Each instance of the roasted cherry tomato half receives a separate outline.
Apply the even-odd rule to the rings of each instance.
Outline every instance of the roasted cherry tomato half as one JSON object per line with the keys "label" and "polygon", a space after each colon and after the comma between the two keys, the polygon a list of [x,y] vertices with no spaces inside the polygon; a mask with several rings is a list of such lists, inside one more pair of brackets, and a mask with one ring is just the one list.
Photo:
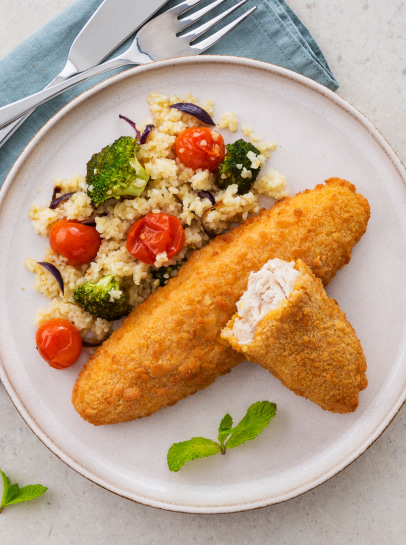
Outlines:
{"label": "roasted cherry tomato half", "polygon": [[64,369],[73,365],[77,360],[81,354],[82,348],[82,339],[76,327],[69,321],[62,319],[52,319],[42,324],[38,329],[36,333],[36,343],[40,356],[52,367],[58,369]]}
{"label": "roasted cherry tomato half", "polygon": [[185,239],[185,235],[184,230],[180,221],[177,217],[162,213],[150,213],[136,221],[131,228],[127,237],[127,248],[130,254],[137,259],[147,264],[153,264],[156,260],[158,253],[166,252],[169,259],[178,254],[184,245]]}
{"label": "roasted cherry tomato half", "polygon": [[94,259],[99,249],[101,243],[101,239],[99,234],[95,227],[82,224],[73,220],[58,220],[52,225],[49,236],[49,242],[53,251],[67,258],[69,265],[78,266],[85,264]]}
{"label": "roasted cherry tomato half", "polygon": [[189,128],[181,132],[176,139],[175,146],[176,155],[181,162],[186,166],[194,170],[203,169],[211,171],[215,170],[222,161],[225,154],[225,147],[223,138],[220,133],[210,128],[204,127],[198,127],[196,128]]}

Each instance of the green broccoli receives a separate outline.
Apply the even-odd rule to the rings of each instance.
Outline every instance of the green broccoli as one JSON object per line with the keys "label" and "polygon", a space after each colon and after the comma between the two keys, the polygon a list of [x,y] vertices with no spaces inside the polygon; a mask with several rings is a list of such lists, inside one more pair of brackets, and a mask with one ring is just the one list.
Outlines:
{"label": "green broccoli", "polygon": [[158,268],[151,270],[152,277],[157,280],[159,280],[159,285],[162,286],[166,285],[171,277],[176,276],[175,272],[177,273],[179,269],[186,261],[186,259],[183,259],[178,262],[168,266],[162,266]]}
{"label": "green broccoli", "polygon": [[137,139],[132,137],[124,136],[118,139],[112,144],[105,147],[99,152],[94,154],[87,164],[87,172],[86,176],[87,188],[87,193],[96,207],[103,203],[110,198],[131,197],[139,196],[144,190],[149,178],[146,172],[139,162],[136,156],[136,152],[140,149],[140,145]]}
{"label": "green broccoli", "polygon": [[[75,289],[73,293],[73,300],[86,311],[95,316],[111,321],[116,320],[130,312],[131,308],[129,304],[128,297],[124,291],[120,290],[120,283],[115,279],[113,275],[103,277],[98,283],[87,282]],[[112,291],[122,291],[116,299]]]}
{"label": "green broccoli", "polygon": [[255,158],[261,153],[254,145],[249,142],[239,139],[233,143],[226,145],[226,153],[225,157],[218,167],[219,175],[217,182],[221,189],[225,189],[230,185],[237,184],[239,194],[245,194],[250,190],[260,171],[261,167],[260,161]]}

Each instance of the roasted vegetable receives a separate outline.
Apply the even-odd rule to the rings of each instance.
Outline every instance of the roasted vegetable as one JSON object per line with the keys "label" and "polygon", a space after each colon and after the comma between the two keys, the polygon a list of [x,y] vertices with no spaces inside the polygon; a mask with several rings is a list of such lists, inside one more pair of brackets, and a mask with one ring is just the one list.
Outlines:
{"label": "roasted vegetable", "polygon": [[226,145],[226,154],[223,160],[218,167],[219,176],[217,182],[220,188],[225,189],[230,185],[235,184],[238,186],[238,193],[243,194],[247,193],[256,179],[260,171],[262,164],[259,158],[260,152],[254,145],[240,138],[236,142]]}
{"label": "roasted vegetable", "polygon": [[73,293],[73,300],[86,311],[95,316],[111,321],[116,320],[128,314],[131,309],[126,292],[120,289],[120,283],[115,279],[113,275],[103,277],[98,283],[93,283],[89,281],[78,287]]}
{"label": "roasted vegetable", "polygon": [[87,164],[87,172],[86,176],[87,188],[87,193],[96,207],[100,205],[110,198],[133,197],[141,195],[149,179],[149,177],[137,158],[136,153],[141,146],[136,138],[124,136],[118,139],[112,144],[105,147],[99,152],[94,154]]}
{"label": "roasted vegetable", "polygon": [[185,258],[171,265],[151,269],[151,273],[154,279],[159,280],[159,285],[162,286],[166,285],[170,278],[177,275],[179,268],[185,263],[187,259]]}

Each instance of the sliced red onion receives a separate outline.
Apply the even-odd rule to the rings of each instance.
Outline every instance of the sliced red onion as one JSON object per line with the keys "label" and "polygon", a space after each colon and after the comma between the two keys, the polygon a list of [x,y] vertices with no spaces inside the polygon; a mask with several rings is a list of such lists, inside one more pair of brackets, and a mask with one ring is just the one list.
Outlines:
{"label": "sliced red onion", "polygon": [[53,264],[46,262],[38,262],[39,266],[40,265],[51,273],[57,281],[61,291],[63,295],[64,293],[64,283],[61,274],[57,268]]}
{"label": "sliced red onion", "polygon": [[82,343],[84,347],[96,347],[101,345],[103,341],[87,341],[83,339],[82,338]]}
{"label": "sliced red onion", "polygon": [[55,186],[53,190],[52,199],[51,197],[51,202],[55,200],[56,199],[56,195],[61,192],[62,189],[60,187],[56,186]]}
{"label": "sliced red onion", "polygon": [[213,120],[206,110],[194,104],[190,103],[177,103],[170,106],[170,108],[176,109],[185,113],[187,113],[195,117],[200,121],[208,125],[214,126],[215,124]]}
{"label": "sliced red onion", "polygon": [[210,238],[214,238],[218,235],[210,230],[206,225],[206,217],[210,211],[211,211],[218,206],[224,204],[220,201],[211,206],[204,210],[204,211],[201,218],[201,222],[203,229]]}
{"label": "sliced red onion", "polygon": [[64,194],[57,198],[53,198],[52,202],[50,203],[49,208],[54,209],[56,209],[59,205],[61,203],[71,198],[71,196],[76,192],[72,192]]}
{"label": "sliced red onion", "polygon": [[119,117],[127,122],[132,126],[136,133],[137,138],[140,144],[145,144],[146,141],[150,132],[155,126],[151,124],[147,125],[144,130],[142,134],[140,132],[137,128],[135,122],[134,122],[125,116],[119,114]]}
{"label": "sliced red onion", "polygon": [[136,133],[137,138],[140,143],[141,143],[141,134],[137,128],[135,122],[134,122],[127,117],[120,114],[119,113],[119,118],[124,120],[132,126]]}
{"label": "sliced red onion", "polygon": [[140,140],[140,144],[145,144],[149,135],[149,134],[153,128],[155,128],[156,127],[152,124],[148,124],[145,128],[141,136]]}
{"label": "sliced red onion", "polygon": [[203,190],[199,192],[198,191],[198,196],[203,199],[206,198],[210,201],[213,206],[215,203],[215,199],[211,192]]}
{"label": "sliced red onion", "polygon": [[180,204],[183,206],[183,202],[181,198],[180,198],[178,194],[174,193],[173,196],[178,202]]}

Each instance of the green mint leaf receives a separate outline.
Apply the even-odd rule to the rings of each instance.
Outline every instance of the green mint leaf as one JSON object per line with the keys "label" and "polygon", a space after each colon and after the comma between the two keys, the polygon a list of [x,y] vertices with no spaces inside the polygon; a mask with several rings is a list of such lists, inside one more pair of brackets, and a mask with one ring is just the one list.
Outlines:
{"label": "green mint leaf", "polygon": [[167,460],[168,466],[171,471],[176,472],[180,470],[186,462],[199,458],[210,456],[220,452],[224,454],[227,448],[233,448],[247,441],[257,437],[275,415],[277,406],[273,403],[265,401],[255,403],[249,407],[246,414],[237,426],[233,428],[233,419],[228,413],[223,417],[219,425],[218,436],[219,443],[203,437],[196,437],[183,442],[173,444],[169,449],[167,455]]}
{"label": "green mint leaf", "polygon": [[196,437],[184,442],[176,443],[171,446],[168,451],[167,458],[168,466],[171,471],[176,472],[180,470],[186,462],[196,459],[213,455],[221,451],[220,445],[212,440],[201,437]]}
{"label": "green mint leaf", "polygon": [[18,490],[18,495],[9,501],[8,501],[6,505],[11,505],[24,502],[29,501],[38,497],[42,495],[48,488],[38,484],[33,485],[28,485],[23,487]]}
{"label": "green mint leaf", "polygon": [[6,499],[9,491],[10,485],[10,481],[9,479],[1,469],[0,468],[0,473],[2,478],[3,484],[3,489],[2,500],[0,504],[0,512],[5,505]]}
{"label": "green mint leaf", "polygon": [[219,428],[218,439],[221,445],[223,451],[225,441],[230,434],[232,429],[233,421],[232,417],[227,413],[223,418],[220,423]]}
{"label": "green mint leaf", "polygon": [[9,505],[12,500],[19,495],[19,487],[17,483],[15,483],[9,487],[7,494],[4,500],[4,506]]}
{"label": "green mint leaf", "polygon": [[232,427],[233,423],[233,420],[231,416],[227,413],[223,418],[220,423],[219,428],[219,433],[223,432],[224,431],[230,431]]}
{"label": "green mint leaf", "polygon": [[249,407],[245,416],[236,427],[231,430],[231,435],[226,444],[226,448],[233,448],[242,444],[248,440],[251,440],[258,436],[268,425],[270,421],[276,414],[276,404],[265,401],[255,403]]}
{"label": "green mint leaf", "polygon": [[0,514],[6,506],[19,503],[28,501],[37,497],[43,494],[47,489],[47,488],[41,485],[28,485],[20,489],[17,483],[10,486],[10,480],[0,468],[0,473],[2,478],[3,484],[3,491],[2,500],[0,506]]}

